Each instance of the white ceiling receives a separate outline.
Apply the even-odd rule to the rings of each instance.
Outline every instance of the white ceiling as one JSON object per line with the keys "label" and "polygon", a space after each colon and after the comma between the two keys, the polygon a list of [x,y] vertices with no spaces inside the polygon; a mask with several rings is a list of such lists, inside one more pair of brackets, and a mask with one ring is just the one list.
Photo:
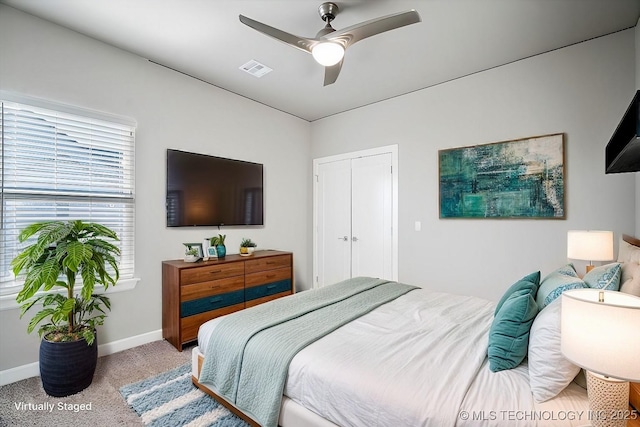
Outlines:
{"label": "white ceiling", "polygon": [[[335,84],[323,88],[323,67],[317,64],[310,55],[272,39],[240,23],[237,16],[241,14],[298,36],[313,37],[324,25],[317,12],[320,0],[0,0],[3,3],[74,30],[261,103],[310,121],[407,93],[521,59],[635,26],[640,15],[640,0],[336,0],[340,10],[332,25],[337,29],[396,12],[415,9],[421,14],[422,22],[378,35],[351,46],[346,53],[341,74]],[[259,79],[238,69],[250,60],[256,60],[274,70]]]}

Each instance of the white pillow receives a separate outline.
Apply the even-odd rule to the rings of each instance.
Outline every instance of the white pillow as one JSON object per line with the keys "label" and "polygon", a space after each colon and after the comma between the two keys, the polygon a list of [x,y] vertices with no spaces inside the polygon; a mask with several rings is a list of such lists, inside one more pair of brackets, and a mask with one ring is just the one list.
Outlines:
{"label": "white pillow", "polygon": [[619,242],[619,251],[618,262],[622,262],[622,272],[620,282],[620,291],[634,295],[640,296],[640,247],[635,246],[625,241],[621,238]]}
{"label": "white pillow", "polygon": [[561,306],[561,298],[557,298],[548,305],[537,315],[531,328],[528,352],[528,362],[530,386],[535,401],[541,403],[558,395],[576,376],[581,369],[565,358],[561,352],[560,322]]}

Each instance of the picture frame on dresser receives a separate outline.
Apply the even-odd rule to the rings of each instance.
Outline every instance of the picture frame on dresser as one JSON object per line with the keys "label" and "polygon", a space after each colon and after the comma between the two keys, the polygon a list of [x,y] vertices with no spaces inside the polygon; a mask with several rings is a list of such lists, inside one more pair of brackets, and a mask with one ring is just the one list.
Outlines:
{"label": "picture frame on dresser", "polygon": [[208,246],[207,248],[207,252],[206,256],[210,258],[217,258],[217,254],[216,247],[214,246]]}
{"label": "picture frame on dresser", "polygon": [[195,255],[196,257],[201,258],[205,256],[202,243],[183,243],[186,249],[184,250],[190,250],[194,249],[198,252]]}

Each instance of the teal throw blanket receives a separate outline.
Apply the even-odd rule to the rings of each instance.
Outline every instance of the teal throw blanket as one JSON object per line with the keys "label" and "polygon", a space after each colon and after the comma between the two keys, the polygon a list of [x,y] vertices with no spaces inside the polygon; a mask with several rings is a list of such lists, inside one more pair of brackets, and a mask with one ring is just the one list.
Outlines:
{"label": "teal throw blanket", "polygon": [[300,350],[343,325],[408,292],[417,287],[384,280],[359,277],[333,285],[299,293],[293,296],[279,299],[228,315],[216,327],[209,342],[199,382],[207,386],[265,427],[277,427],[281,401],[290,361]]}

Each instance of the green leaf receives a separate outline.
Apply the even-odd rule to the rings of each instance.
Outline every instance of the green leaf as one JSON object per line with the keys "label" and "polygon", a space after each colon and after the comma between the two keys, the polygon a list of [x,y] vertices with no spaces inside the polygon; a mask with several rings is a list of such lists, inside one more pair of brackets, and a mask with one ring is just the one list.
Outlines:
{"label": "green leaf", "polygon": [[22,318],[25,313],[32,307],[37,303],[41,301],[46,295],[44,295],[36,298],[21,305],[21,311],[20,318]]}
{"label": "green leaf", "polygon": [[114,256],[120,255],[120,249],[116,246],[108,241],[95,239],[91,239],[85,242],[93,247],[94,251],[99,252],[105,254],[111,254]]}
{"label": "green leaf", "polygon": [[83,225],[85,230],[90,233],[91,236],[109,238],[114,240],[118,240],[117,234],[113,231],[105,226],[97,223],[87,223]]}
{"label": "green leaf", "polygon": [[11,262],[12,270],[17,277],[20,273],[30,262],[29,250],[25,250],[15,257]]}
{"label": "green leaf", "polygon": [[[70,222],[54,221],[50,221],[46,222],[38,223],[32,225],[39,234],[37,244],[40,248],[45,248],[49,246],[54,245],[58,242],[65,239],[70,233],[72,229],[72,225]],[[20,236],[22,238],[22,232]]]}
{"label": "green leaf", "polygon": [[39,323],[46,318],[53,316],[56,312],[56,310],[50,308],[48,309],[44,309],[40,311],[33,317],[29,323],[27,328],[27,332],[30,333],[34,330],[38,323]]}
{"label": "green leaf", "polygon": [[95,339],[95,335],[93,329],[94,328],[87,328],[82,331],[82,335],[85,340],[86,340],[88,345],[92,345]]}
{"label": "green leaf", "polygon": [[45,290],[49,290],[57,283],[57,279],[60,273],[59,266],[54,259],[48,259],[43,264],[33,266],[27,273],[23,287],[16,298],[17,303],[21,303],[34,296],[39,289],[44,286]]}
{"label": "green leaf", "polygon": [[66,321],[69,315],[74,309],[76,305],[75,298],[65,298],[63,302],[58,300],[58,305],[54,311],[51,315],[52,321],[55,323]]}
{"label": "green leaf", "polygon": [[35,234],[40,232],[44,228],[48,227],[51,222],[48,221],[44,222],[34,223],[29,225],[22,230],[17,238],[22,243]]}
{"label": "green leaf", "polygon": [[85,263],[81,271],[81,274],[83,282],[83,286],[81,290],[81,295],[84,300],[88,300],[90,299],[94,289],[96,280],[95,279],[95,270],[93,270],[93,265],[90,263]]}
{"label": "green leaf", "polygon": [[78,272],[80,265],[86,262],[92,258],[93,252],[90,246],[84,244],[80,242],[70,242],[66,248],[66,257],[64,258],[62,263],[65,268],[74,272]]}

